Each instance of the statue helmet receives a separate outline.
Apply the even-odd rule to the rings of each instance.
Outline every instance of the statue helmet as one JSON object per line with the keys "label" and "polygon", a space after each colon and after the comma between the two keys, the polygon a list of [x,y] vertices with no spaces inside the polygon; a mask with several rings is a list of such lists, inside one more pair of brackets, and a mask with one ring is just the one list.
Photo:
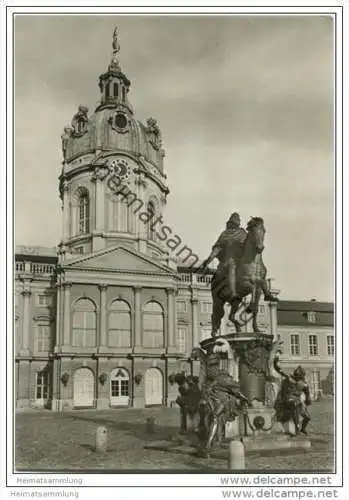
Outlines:
{"label": "statue helmet", "polygon": [[305,377],[305,372],[304,368],[300,365],[298,365],[296,369],[294,371],[294,376],[300,378],[300,379],[304,379]]}
{"label": "statue helmet", "polygon": [[240,217],[239,213],[235,212],[231,214],[229,220],[227,221],[227,225],[231,225],[229,224],[233,222],[235,223],[237,218],[240,222]]}

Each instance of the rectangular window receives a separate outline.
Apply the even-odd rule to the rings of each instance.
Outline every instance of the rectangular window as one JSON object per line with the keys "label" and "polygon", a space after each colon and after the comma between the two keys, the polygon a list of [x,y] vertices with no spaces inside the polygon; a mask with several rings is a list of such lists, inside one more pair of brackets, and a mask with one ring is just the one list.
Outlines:
{"label": "rectangular window", "polygon": [[130,316],[128,312],[122,312],[114,313],[115,312],[109,314],[108,346],[113,347],[130,347],[131,339],[131,329]]}
{"label": "rectangular window", "polygon": [[320,379],[320,372],[317,370],[313,370],[311,374],[310,385],[309,390],[310,388],[310,394],[312,399],[314,399],[318,398],[320,391],[321,380]]}
{"label": "rectangular window", "polygon": [[201,312],[207,314],[211,314],[212,312],[212,303],[208,302],[202,302],[201,305]]}
{"label": "rectangular window", "polygon": [[307,316],[308,322],[313,323],[317,322],[316,321],[316,316],[315,312],[311,311],[310,310],[307,314]]}
{"label": "rectangular window", "polygon": [[72,332],[72,345],[75,347],[95,347],[96,343],[96,317],[95,312],[89,311],[75,311],[74,316],[74,320]]}
{"label": "rectangular window", "polygon": [[38,372],[36,376],[36,399],[48,399],[49,385],[49,373],[46,371],[42,372]]}
{"label": "rectangular window", "polygon": [[201,328],[200,335],[200,341],[204,340],[211,337],[211,334],[212,330],[211,326],[205,326]]}
{"label": "rectangular window", "polygon": [[312,356],[317,356],[318,354],[318,347],[317,336],[315,335],[309,335],[309,355]]}
{"label": "rectangular window", "polygon": [[121,396],[128,396],[129,394],[129,381],[127,380],[122,380],[120,381],[121,389]]}
{"label": "rectangular window", "polygon": [[40,294],[38,295],[37,296],[37,305],[40,307],[46,307],[51,306],[52,298],[52,296],[47,294]]}
{"label": "rectangular window", "polygon": [[119,392],[119,380],[112,380],[111,383],[111,396],[114,397],[118,397],[120,395]]}
{"label": "rectangular window", "polygon": [[187,303],[183,301],[178,301],[177,304],[177,311],[180,312],[187,312]]}
{"label": "rectangular window", "polygon": [[291,355],[294,356],[299,356],[300,354],[300,338],[298,334],[292,334],[291,337]]}
{"label": "rectangular window", "polygon": [[38,325],[37,328],[37,352],[46,352],[50,351],[51,346],[50,343],[50,325]]}
{"label": "rectangular window", "polygon": [[327,338],[327,352],[329,356],[334,356],[335,354],[335,340],[333,335],[328,335]]}
{"label": "rectangular window", "polygon": [[179,352],[184,353],[186,353],[188,349],[187,348],[187,329],[185,328],[178,328],[177,343],[177,345]]}

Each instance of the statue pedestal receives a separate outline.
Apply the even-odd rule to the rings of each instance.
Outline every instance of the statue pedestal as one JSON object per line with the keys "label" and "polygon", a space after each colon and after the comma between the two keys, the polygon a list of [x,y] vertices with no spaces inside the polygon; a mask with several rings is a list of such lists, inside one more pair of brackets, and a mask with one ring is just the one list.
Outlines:
{"label": "statue pedestal", "polygon": [[276,451],[288,449],[307,449],[311,448],[311,444],[310,440],[303,436],[299,436],[291,437],[285,434],[272,433],[267,435],[265,434],[261,434],[250,437],[244,437],[242,440],[246,452],[253,451]]}

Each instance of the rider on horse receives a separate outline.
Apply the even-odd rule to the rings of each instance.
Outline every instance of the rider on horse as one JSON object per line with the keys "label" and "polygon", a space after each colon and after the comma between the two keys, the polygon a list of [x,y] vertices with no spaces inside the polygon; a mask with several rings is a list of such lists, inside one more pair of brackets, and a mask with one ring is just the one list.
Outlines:
{"label": "rider on horse", "polygon": [[[277,371],[285,378],[282,382],[280,391],[274,405],[277,419],[281,421],[289,420],[289,414],[292,413],[295,421],[296,428],[296,432],[299,432],[299,417],[302,417],[302,423],[300,432],[306,434],[306,428],[310,420],[310,417],[307,408],[311,403],[309,387],[305,380],[305,371],[300,365],[294,370],[293,375],[288,375],[281,370],[277,364]],[[303,396],[305,396],[305,400],[303,400]]]}
{"label": "rider on horse", "polygon": [[[238,260],[242,257],[244,249],[244,244],[248,233],[241,226],[240,215],[234,212],[230,217],[226,224],[226,228],[221,234],[214,245],[210,255],[203,263],[201,267],[205,268],[216,258],[220,261],[216,273],[217,276],[221,276],[227,278],[227,284],[229,292],[233,297],[237,295],[237,268]],[[266,280],[262,284],[265,300],[272,301],[277,301],[278,299],[270,293]],[[247,229],[249,229],[249,224],[259,222],[263,223],[263,219],[257,218],[253,218],[249,223]]]}
{"label": "rider on horse", "polygon": [[216,272],[217,275],[226,276],[228,277],[228,284],[229,290],[234,297],[237,293],[236,288],[236,260],[243,255],[244,243],[248,233],[242,228],[240,226],[240,216],[238,213],[234,212],[230,217],[226,224],[226,229],[221,234],[212,248],[210,256],[203,262],[203,267],[207,267],[216,257],[219,261],[219,265]]}

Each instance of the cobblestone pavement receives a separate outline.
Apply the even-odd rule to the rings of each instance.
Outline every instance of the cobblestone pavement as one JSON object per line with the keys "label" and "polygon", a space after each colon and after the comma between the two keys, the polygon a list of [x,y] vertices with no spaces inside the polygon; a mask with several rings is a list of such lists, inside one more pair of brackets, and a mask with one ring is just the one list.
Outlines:
{"label": "cobblestone pavement", "polygon": [[[178,409],[126,409],[102,411],[84,410],[60,414],[51,412],[37,411],[16,414],[16,470],[67,470],[72,471],[133,469],[134,470],[157,470],[199,472],[209,472],[227,470],[227,458],[200,459],[187,453],[177,453],[144,449],[144,443],[150,444],[153,440],[170,439],[178,432],[179,414]],[[246,453],[246,470],[311,471],[332,471],[334,467],[333,438],[334,430],[332,401],[322,401],[312,405],[311,409],[312,421],[308,428],[313,447],[309,450],[286,450],[281,452]],[[96,428],[101,425],[107,426],[109,437],[109,448],[107,453],[96,453],[94,449]],[[146,434],[146,420],[150,415],[156,418],[154,434]]]}

